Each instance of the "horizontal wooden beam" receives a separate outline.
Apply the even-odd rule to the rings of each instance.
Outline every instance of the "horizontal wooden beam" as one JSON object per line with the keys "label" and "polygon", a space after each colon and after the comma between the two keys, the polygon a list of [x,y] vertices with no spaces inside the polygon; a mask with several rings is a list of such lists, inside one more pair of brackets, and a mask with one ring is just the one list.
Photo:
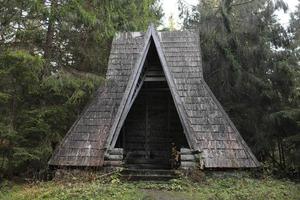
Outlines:
{"label": "horizontal wooden beam", "polygon": [[168,91],[171,89],[167,88],[145,88],[144,87],[143,92],[148,91],[146,92],[153,91]]}
{"label": "horizontal wooden beam", "polygon": [[166,78],[164,77],[146,77],[145,80],[145,82],[155,82],[162,81],[166,81]]}

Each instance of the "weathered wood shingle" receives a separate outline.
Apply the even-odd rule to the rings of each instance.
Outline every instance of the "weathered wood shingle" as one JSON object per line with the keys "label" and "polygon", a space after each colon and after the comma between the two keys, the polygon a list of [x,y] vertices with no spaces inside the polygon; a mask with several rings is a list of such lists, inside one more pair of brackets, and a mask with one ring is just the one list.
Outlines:
{"label": "weathered wood shingle", "polygon": [[112,125],[117,120],[116,113],[124,108],[120,104],[122,99],[126,99],[125,90],[131,87],[129,78],[136,75],[132,73],[139,71],[135,67],[143,67],[136,64],[142,56],[143,50],[151,38],[159,38],[159,47],[165,63],[162,63],[170,74],[171,81],[175,84],[175,88],[171,88],[172,94],[179,98],[174,100],[175,104],[180,104],[180,111],[181,121],[186,130],[193,140],[193,148],[202,151],[205,165],[208,168],[241,168],[258,167],[259,163],[213,94],[205,82],[203,77],[199,35],[197,31],[185,31],[163,32],[158,33],[148,29],[148,34],[155,34],[150,37],[146,34],[137,32],[133,33],[125,33],[119,34],[114,38],[108,65],[107,80],[105,84],[98,90],[94,99],[87,107],[80,118],[75,122],[49,162],[50,165],[65,166],[102,166],[104,161],[104,156],[105,148],[107,144],[108,136],[111,131]]}
{"label": "weathered wood shingle", "polygon": [[134,64],[144,44],[144,40],[143,33],[121,33],[115,37],[112,43],[112,48],[109,60],[106,83],[98,90],[94,98],[71,128],[59,147],[57,148],[49,162],[50,165],[67,166],[102,166],[104,159],[104,146],[110,129],[121,100]]}
{"label": "weathered wood shingle", "polygon": [[203,151],[203,157],[205,161],[205,167],[210,168],[229,168],[252,167],[257,167],[259,163],[245,143],[225,112],[208,87],[203,78],[199,34],[195,31],[177,31],[173,32],[163,32],[159,34],[165,58],[168,66],[172,74],[179,95],[184,106],[190,127],[192,127],[193,133],[197,139],[199,149]]}

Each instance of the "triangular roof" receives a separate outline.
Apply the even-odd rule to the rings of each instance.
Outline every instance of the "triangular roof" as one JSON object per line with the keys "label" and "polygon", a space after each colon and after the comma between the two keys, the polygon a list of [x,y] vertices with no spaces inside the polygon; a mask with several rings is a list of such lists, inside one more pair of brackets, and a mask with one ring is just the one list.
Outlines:
{"label": "triangular roof", "polygon": [[[160,44],[156,31],[153,25],[150,25],[146,34],[146,43],[143,49],[142,54],[135,64],[134,70],[129,79],[128,84],[126,89],[117,114],[114,120],[114,124],[110,130],[110,133],[106,143],[107,150],[110,147],[114,147],[124,122],[133,103],[143,81],[143,78],[141,77],[146,57],[148,53],[151,42],[153,42],[158,54],[162,67],[165,76],[173,98],[177,110],[180,118],[182,122],[182,125],[185,131],[186,137],[189,144],[193,149],[198,150],[196,143],[196,138],[190,138],[193,136],[189,126],[187,126],[186,116],[185,115],[183,106],[182,108],[182,103],[175,87],[174,79],[172,78],[164,56]],[[139,80],[142,82],[139,84]]]}
{"label": "triangular roof", "polygon": [[222,168],[259,167],[258,162],[232,122],[203,79],[200,53],[199,34],[195,31],[156,32],[153,26],[149,26],[147,33],[123,33],[116,36],[113,41],[107,74],[107,83],[99,89],[94,99],[85,110],[80,118],[74,124],[60,146],[55,152],[48,164],[53,165],[82,166],[102,166],[106,150],[114,146],[121,128],[143,81],[142,71],[151,41],[153,42],[157,51],[170,90],[187,139],[191,149],[202,151],[206,168]]}

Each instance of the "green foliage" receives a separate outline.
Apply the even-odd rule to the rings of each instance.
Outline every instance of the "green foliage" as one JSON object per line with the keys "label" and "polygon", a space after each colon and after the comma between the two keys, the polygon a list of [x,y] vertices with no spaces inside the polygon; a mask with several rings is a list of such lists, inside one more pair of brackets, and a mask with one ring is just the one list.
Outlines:
{"label": "green foliage", "polygon": [[111,41],[114,34],[118,31],[141,31],[146,29],[150,22],[154,22],[157,26],[162,15],[162,12],[157,0],[144,0],[140,1],[132,0],[118,0],[114,1],[92,0],[88,2],[84,0],[64,1],[57,0],[41,1],[30,0],[25,2],[19,1],[9,1],[5,0],[1,3],[3,6],[0,17],[1,28],[0,33],[0,48],[16,47],[26,49],[35,54],[42,54],[45,59],[46,65],[45,71],[49,73],[53,70],[63,67],[71,67],[83,71],[100,73],[104,75],[107,64]]}
{"label": "green foliage", "polygon": [[281,9],[285,11],[287,8],[283,0],[270,1],[266,0],[244,1],[220,0],[212,0],[208,1],[199,1],[198,5],[190,10],[185,7],[184,3],[181,4],[181,15],[184,20],[184,28],[199,28],[203,60],[204,76],[210,87],[225,108],[252,149],[261,162],[272,162],[275,173],[285,175],[289,170],[294,177],[295,170],[299,175],[299,165],[292,161],[299,149],[299,143],[295,141],[294,145],[285,144],[285,140],[300,133],[298,112],[300,103],[299,92],[299,45],[296,44],[298,31],[298,11],[294,12],[289,33],[278,22],[275,16],[275,12]]}
{"label": "green foliage", "polygon": [[[15,165],[14,161],[21,162],[20,158],[24,160],[30,157],[33,158],[34,156],[25,153],[23,148],[17,146],[16,144],[23,141],[23,134],[17,131],[18,123],[18,119],[17,117],[25,105],[26,100],[30,99],[32,95],[34,95],[38,92],[39,78],[43,64],[42,59],[39,57],[30,55],[24,51],[8,51],[1,55],[0,59],[1,81],[0,88],[2,94],[7,97],[5,101],[2,102],[1,107],[0,121],[1,127],[0,138],[1,144],[0,148],[2,156],[2,163],[1,168],[11,169]],[[6,171],[2,169],[1,171]]]}
{"label": "green foliage", "polygon": [[270,179],[264,180],[259,180],[247,178],[238,179],[236,178],[227,178],[223,179],[211,179],[207,180],[209,187],[205,187],[199,190],[207,196],[198,199],[297,199],[299,194],[297,190],[297,186],[292,183],[283,181],[279,181]]}
{"label": "green foliage", "polygon": [[6,175],[22,175],[39,178],[47,167],[47,162],[53,151],[53,149],[67,131],[86,103],[97,87],[102,81],[100,77],[88,75],[75,75],[61,70],[46,77],[42,77],[43,66],[44,62],[39,56],[34,56],[29,54],[25,51],[8,51],[0,56],[1,84],[1,95],[0,134],[1,176]]}
{"label": "green foliage", "polygon": [[2,194],[2,199],[18,199],[22,200],[33,199],[51,199],[55,200],[80,199],[101,199],[105,200],[116,199],[132,200],[137,199],[141,199],[143,195],[141,193],[137,193],[135,189],[129,187],[120,185],[112,184],[103,184],[96,182],[80,184],[81,183],[69,184],[61,184],[53,182],[51,183],[42,183],[32,186],[28,186],[24,188],[17,187],[14,189],[15,193]]}
{"label": "green foliage", "polygon": [[162,16],[160,6],[157,0],[126,0],[109,1],[103,0],[75,0],[71,1],[57,0],[29,0],[25,1],[13,0],[2,0],[0,8],[0,150],[0,177],[17,175],[42,179],[47,169],[47,161],[55,148],[85,106],[96,89],[105,80],[101,77],[105,74],[112,37],[118,31],[140,31],[145,30],[150,22],[158,25]]}
{"label": "green foliage", "polygon": [[296,10],[293,14],[292,12],[290,22],[289,32],[292,33],[292,46],[296,52],[297,56],[299,56],[300,51],[299,47],[300,43],[300,5],[299,3]]}
{"label": "green foliage", "polygon": [[167,184],[163,182],[154,182],[148,181],[144,182],[140,181],[140,182],[133,183],[134,186],[140,189],[155,190],[174,191],[185,191],[189,190],[189,188],[193,186],[193,185],[194,184],[187,179],[183,178],[181,179],[173,179],[168,182],[168,184]]}

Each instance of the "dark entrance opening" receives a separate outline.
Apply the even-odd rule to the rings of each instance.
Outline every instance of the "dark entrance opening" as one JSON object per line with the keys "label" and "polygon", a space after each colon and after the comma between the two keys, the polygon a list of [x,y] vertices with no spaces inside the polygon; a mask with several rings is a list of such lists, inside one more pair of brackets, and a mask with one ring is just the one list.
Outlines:
{"label": "dark entrance opening", "polygon": [[145,77],[143,84],[127,116],[116,144],[116,147],[122,147],[124,150],[124,157],[126,166],[133,168],[152,168],[167,169],[171,168],[172,163],[172,147],[176,147],[178,151],[182,147],[188,147],[188,144],[184,134],[183,130],[170,90],[166,81],[160,61],[153,42],[150,46],[148,54],[146,58],[142,75]]}

